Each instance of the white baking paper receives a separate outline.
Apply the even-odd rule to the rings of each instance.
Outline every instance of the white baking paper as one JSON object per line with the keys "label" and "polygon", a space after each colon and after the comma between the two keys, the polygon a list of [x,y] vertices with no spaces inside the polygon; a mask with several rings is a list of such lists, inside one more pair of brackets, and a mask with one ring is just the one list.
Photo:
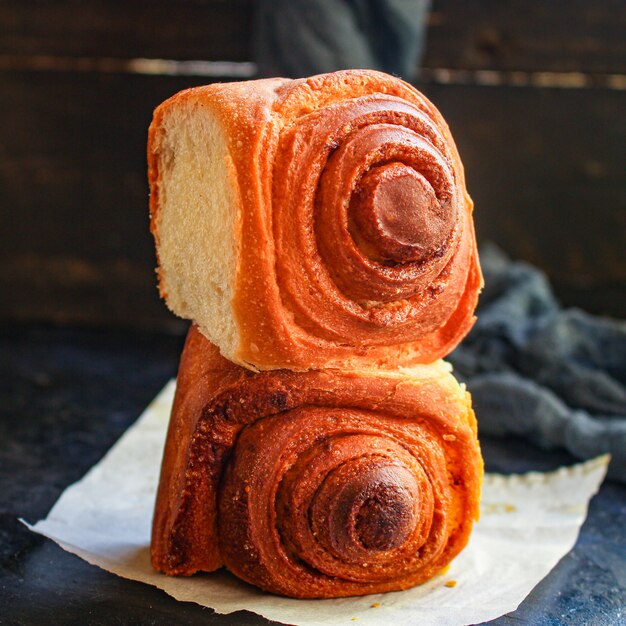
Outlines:
{"label": "white baking paper", "polygon": [[296,600],[270,595],[240,581],[225,571],[186,578],[167,577],[152,570],[149,558],[150,526],[162,452],[175,385],[173,381],[167,385],[136,422],[107,454],[83,479],[66,489],[47,517],[30,528],[36,532],[49,537],[65,549],[91,563],[120,576],[154,585],[180,601],[192,601],[223,614],[245,609],[279,622],[303,626],[352,625],[402,625],[458,626],[490,620],[514,610],[534,587],[574,545],[586,514],[589,500],[596,492],[606,473],[608,456],[552,472],[507,476],[488,474],[484,482],[481,519],[474,530],[468,547],[455,559],[447,572],[421,586],[401,592],[333,600]]}

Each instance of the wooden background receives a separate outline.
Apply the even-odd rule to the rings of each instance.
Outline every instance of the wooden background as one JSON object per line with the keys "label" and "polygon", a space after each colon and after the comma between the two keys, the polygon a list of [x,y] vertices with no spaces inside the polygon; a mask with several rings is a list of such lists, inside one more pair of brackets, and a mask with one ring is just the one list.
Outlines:
{"label": "wooden background", "polygon": [[[155,263],[148,224],[145,141],[153,107],[176,91],[194,85],[251,75],[254,0],[173,1],[127,0],[123,3],[101,0],[0,0],[0,34],[0,322],[32,322],[140,327],[179,330],[183,328],[158,300],[153,269]],[[514,257],[526,259],[547,270],[563,302],[597,312],[626,317],[626,11],[623,0],[482,0],[434,0],[422,70],[415,82],[447,117],[466,166],[469,190],[475,200],[479,240],[493,239]],[[234,65],[192,64],[190,60],[238,62]]]}

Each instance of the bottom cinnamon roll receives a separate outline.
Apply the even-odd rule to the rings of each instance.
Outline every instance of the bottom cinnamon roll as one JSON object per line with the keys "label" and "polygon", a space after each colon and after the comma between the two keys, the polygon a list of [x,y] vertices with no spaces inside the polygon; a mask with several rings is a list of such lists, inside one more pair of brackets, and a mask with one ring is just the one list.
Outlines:
{"label": "bottom cinnamon roll", "polygon": [[330,370],[299,372],[281,370],[253,373],[227,361],[193,326],[183,353],[165,451],[153,525],[152,560],[154,568],[172,575],[190,575],[198,571],[213,571],[223,565],[240,578],[270,592],[301,598],[329,598],[401,590],[423,582],[442,570],[466,544],[478,512],[483,467],[469,394],[457,383],[444,362],[392,372]]}

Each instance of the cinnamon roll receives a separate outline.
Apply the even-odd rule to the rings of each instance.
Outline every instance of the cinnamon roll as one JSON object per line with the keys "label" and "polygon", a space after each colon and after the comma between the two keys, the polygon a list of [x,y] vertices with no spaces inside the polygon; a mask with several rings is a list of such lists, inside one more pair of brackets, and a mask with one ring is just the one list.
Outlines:
{"label": "cinnamon roll", "polygon": [[166,446],[153,526],[152,559],[155,568],[171,575],[190,575],[199,571],[212,571],[224,565],[237,576],[268,591],[293,597],[324,598],[358,595],[403,589],[419,584],[441,571],[466,544],[478,510],[482,463],[469,395],[456,381],[443,361],[396,371],[323,369],[300,372],[281,370],[254,373],[225,360],[194,326],[190,331],[181,361],[177,389]]}
{"label": "cinnamon roll", "polygon": [[174,313],[194,321],[225,357],[249,369],[372,367],[390,368],[432,362],[450,352],[470,329],[481,281],[472,218],[472,203],[466,191],[463,168],[448,127],[437,109],[416,89],[399,79],[375,71],[351,70],[297,80],[275,79],[211,85],[182,91],[157,108],[150,130],[148,152],[151,193],[151,226],[157,245],[161,293]]}

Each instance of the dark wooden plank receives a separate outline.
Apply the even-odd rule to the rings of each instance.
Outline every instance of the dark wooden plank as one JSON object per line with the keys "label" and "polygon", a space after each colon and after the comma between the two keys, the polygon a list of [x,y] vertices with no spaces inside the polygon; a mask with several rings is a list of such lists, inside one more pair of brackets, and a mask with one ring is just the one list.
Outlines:
{"label": "dark wooden plank", "polygon": [[21,0],[4,0],[0,5],[0,53],[19,56],[40,55],[127,58],[145,57],[150,58],[223,60],[235,61],[250,60],[251,25],[253,0],[172,0],[168,2],[149,0],[127,0],[123,2],[112,2],[108,0],[43,0],[25,2]]}
{"label": "dark wooden plank", "polygon": [[[128,0],[122,3],[103,0],[39,0],[35,2],[4,0],[0,5],[0,55],[21,56],[45,55],[78,57],[202,59],[239,61],[251,59],[254,0],[172,0],[168,2],[154,2],[150,0]],[[609,73],[626,73],[626,12],[623,0],[520,0],[468,2],[464,0],[434,0],[429,26],[424,66],[430,68],[442,68]]]}
{"label": "dark wooden plank", "polygon": [[[0,74],[2,90],[12,95],[0,118],[0,206],[3,212],[0,235],[0,319],[162,327],[171,327],[174,319],[158,300],[155,287],[153,246],[149,235],[145,154],[146,133],[153,107],[177,90],[202,81],[181,78],[122,75],[22,72]],[[421,86],[449,119],[467,169],[469,189],[475,200],[479,239],[493,239],[513,255],[527,259],[547,269],[567,303],[626,317],[626,173],[623,168],[626,141],[625,92],[441,85]]]}
{"label": "dark wooden plank", "polygon": [[0,73],[2,92],[11,94],[11,106],[4,106],[0,122],[0,203],[4,217],[0,221],[0,292],[0,319],[56,321],[63,323],[98,323],[129,325],[170,326],[175,319],[158,299],[154,271],[155,262],[152,239],[148,232],[148,196],[145,145],[153,107],[176,91],[200,82],[188,79],[122,75],[54,73]]}
{"label": "dark wooden plank", "polygon": [[430,20],[423,66],[431,68],[448,68],[572,72],[626,73],[626,7],[623,0],[514,0],[482,0],[478,2],[463,0],[434,0]]}

